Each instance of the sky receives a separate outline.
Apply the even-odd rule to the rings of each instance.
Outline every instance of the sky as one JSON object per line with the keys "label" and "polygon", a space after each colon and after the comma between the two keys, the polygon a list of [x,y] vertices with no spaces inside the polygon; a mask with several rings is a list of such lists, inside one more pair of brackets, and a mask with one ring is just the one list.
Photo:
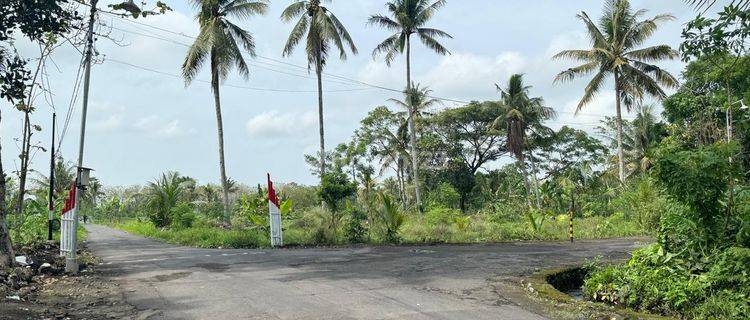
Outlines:
{"label": "sky", "polygon": [[[103,62],[92,66],[84,162],[106,186],[144,184],[164,172],[174,170],[205,183],[219,182],[218,154],[215,110],[209,84],[198,81],[186,86],[179,74],[191,38],[141,25],[145,24],[189,36],[199,33],[194,10],[186,1],[167,1],[173,12],[134,21],[100,13],[99,31],[115,41],[99,36],[95,48]],[[441,40],[452,54],[440,57],[416,42],[412,51],[412,79],[433,90],[434,96],[461,101],[498,100],[494,83],[505,84],[512,73],[523,73],[533,96],[542,96],[560,115],[548,125],[555,128],[565,125],[592,132],[602,117],[614,114],[614,92],[606,89],[576,116],[573,112],[588,79],[584,78],[570,83],[553,84],[554,75],[574,65],[574,61],[554,61],[550,58],[562,49],[588,48],[584,25],[575,17],[581,10],[598,17],[604,1],[514,0],[449,0],[428,25],[448,32],[454,38]],[[304,154],[313,154],[318,148],[316,78],[306,70],[306,59],[301,49],[289,57],[281,57],[282,49],[292,25],[281,21],[278,17],[291,0],[272,0],[267,15],[234,22],[252,33],[256,41],[258,58],[250,60],[251,76],[246,80],[234,74],[221,87],[227,174],[239,182],[251,185],[264,181],[267,171],[279,182],[317,183],[304,160]],[[325,4],[347,27],[359,50],[359,55],[350,55],[346,61],[330,59],[324,78],[325,130],[327,149],[348,141],[361,120],[370,110],[382,105],[397,108],[386,101],[390,98],[401,98],[398,93],[340,80],[337,76],[398,90],[406,85],[404,56],[399,56],[390,67],[371,55],[373,48],[389,35],[386,31],[367,25],[366,20],[371,14],[385,14],[385,0],[339,0]],[[47,69],[51,98],[38,97],[32,121],[44,129],[33,137],[34,142],[47,146],[51,137],[51,114],[55,109],[62,123],[69,111],[81,54],[69,44],[56,50]],[[664,24],[645,45],[666,44],[679,48],[681,28],[697,14],[681,0],[632,0],[633,7],[649,10],[648,16],[664,13],[672,13],[678,19]],[[3,163],[7,171],[17,170],[22,115],[3,101],[0,105],[4,111],[0,129]],[[73,107],[60,152],[67,161],[77,159],[81,116],[80,96]],[[19,38],[16,45],[20,53],[29,59],[38,56],[38,47]],[[49,162],[49,153],[37,151],[31,167],[46,174]],[[677,77],[685,64],[677,60],[659,63]],[[202,81],[211,80],[206,68],[196,77]],[[439,109],[461,105],[446,101]],[[61,134],[61,124],[57,128],[58,140]]]}

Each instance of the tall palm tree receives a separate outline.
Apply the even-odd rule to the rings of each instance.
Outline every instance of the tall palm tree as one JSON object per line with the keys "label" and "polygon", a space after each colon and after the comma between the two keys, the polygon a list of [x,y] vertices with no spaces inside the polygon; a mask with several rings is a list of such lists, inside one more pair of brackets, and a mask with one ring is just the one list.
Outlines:
{"label": "tall palm tree", "polygon": [[[390,66],[396,54],[406,52],[406,93],[411,89],[411,35],[416,34],[424,45],[441,55],[451,54],[436,38],[453,38],[447,33],[438,29],[424,27],[437,11],[446,4],[446,0],[438,0],[430,4],[429,0],[393,0],[385,4],[392,18],[382,15],[372,15],[367,22],[372,25],[376,25],[394,33],[378,45],[373,52],[373,59],[380,54],[385,54],[385,62]],[[418,209],[421,204],[421,198],[418,171],[418,155],[416,149],[416,137],[413,110],[409,110],[410,144],[414,176],[415,194]]]}
{"label": "tall palm tree", "polygon": [[329,52],[332,48],[337,49],[341,60],[346,60],[346,45],[353,54],[359,53],[349,33],[337,17],[328,9],[321,5],[321,0],[303,0],[294,2],[283,11],[281,18],[285,23],[297,20],[284,47],[283,56],[289,56],[306,35],[306,52],[308,63],[308,68],[314,67],[316,72],[318,89],[319,132],[320,146],[320,176],[322,181],[326,166],[324,130],[323,101],[322,79],[323,69],[327,62]]}
{"label": "tall palm tree", "polygon": [[[529,175],[526,169],[525,158],[525,154],[529,145],[528,136],[530,130],[537,131],[548,129],[542,123],[557,116],[554,109],[544,105],[544,100],[540,97],[529,97],[529,91],[531,87],[524,84],[522,74],[512,74],[505,89],[496,83],[496,88],[501,94],[501,105],[504,109],[504,114],[496,119],[493,124],[494,129],[502,126],[506,126],[506,139],[507,149],[515,156],[524,176],[524,183],[527,191],[527,195],[531,195],[531,189]],[[540,205],[539,197],[537,197],[537,206]],[[535,190],[534,194],[538,195],[538,190]]]}
{"label": "tall palm tree", "polygon": [[189,49],[182,67],[182,73],[188,86],[197,75],[206,60],[210,60],[211,82],[214,100],[217,122],[221,183],[223,190],[223,214],[225,222],[229,224],[229,195],[226,171],[224,149],[223,127],[219,86],[221,81],[225,80],[232,68],[236,67],[241,75],[246,78],[249,76],[249,70],[238,45],[238,41],[251,56],[255,56],[255,44],[252,34],[228,20],[228,18],[245,19],[255,15],[260,15],[266,12],[268,5],[267,0],[192,0],[194,6],[200,10],[197,17],[200,27],[200,32],[194,43]]}
{"label": "tall palm tree", "polygon": [[416,121],[427,113],[427,109],[439,103],[439,99],[429,97],[432,91],[428,87],[420,88],[419,84],[412,83],[407,89],[405,93],[405,98],[403,101],[396,99],[388,99],[393,103],[402,107],[407,110],[408,114],[407,121],[409,128],[409,143],[412,167],[411,174],[411,179],[415,187],[415,204],[420,211],[421,201],[419,189],[419,174],[418,170],[419,166],[419,159],[416,146]]}
{"label": "tall palm tree", "polygon": [[662,87],[672,88],[677,86],[678,82],[676,78],[666,71],[651,63],[659,60],[676,58],[679,54],[668,45],[657,45],[638,49],[658,28],[658,23],[673,20],[673,15],[661,14],[650,19],[638,20],[646,14],[646,10],[633,11],[628,0],[607,0],[603,13],[597,26],[584,11],[576,16],[584,22],[593,48],[577,50],[565,50],[557,54],[553,58],[567,58],[583,61],[582,65],[565,70],[556,76],[555,82],[568,81],[590,73],[595,73],[585,89],[584,94],[577,106],[576,112],[580,111],[585,105],[591,102],[609,76],[613,76],[615,90],[618,151],[618,166],[619,178],[622,183],[625,179],[622,142],[622,119],[621,102],[629,109],[646,95],[660,99],[667,97]]}

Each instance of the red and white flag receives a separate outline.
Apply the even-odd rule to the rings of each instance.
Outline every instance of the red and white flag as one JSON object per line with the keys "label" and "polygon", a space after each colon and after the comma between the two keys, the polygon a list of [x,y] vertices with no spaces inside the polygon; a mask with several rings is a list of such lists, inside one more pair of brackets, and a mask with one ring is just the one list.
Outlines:
{"label": "red and white flag", "polygon": [[270,178],[270,174],[267,174],[268,191],[269,213],[270,232],[271,244],[273,246],[283,246],[283,240],[281,222],[281,214],[280,209],[279,200],[274,189],[273,184]]}
{"label": "red and white flag", "polygon": [[67,197],[65,201],[64,206],[61,213],[63,216],[70,211],[74,209],[75,209],[76,205],[75,201],[76,201],[76,184],[75,180],[72,184]]}

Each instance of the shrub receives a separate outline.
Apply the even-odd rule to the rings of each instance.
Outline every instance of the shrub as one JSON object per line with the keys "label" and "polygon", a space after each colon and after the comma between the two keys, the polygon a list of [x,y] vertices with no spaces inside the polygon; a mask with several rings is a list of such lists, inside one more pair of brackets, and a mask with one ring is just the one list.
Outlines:
{"label": "shrub", "polygon": [[171,209],[171,227],[178,229],[191,228],[196,219],[196,216],[194,211],[193,206],[187,203],[181,203]]}
{"label": "shrub", "polygon": [[430,210],[424,214],[425,220],[426,223],[432,226],[441,225],[452,225],[456,219],[462,215],[460,211],[455,209],[450,209],[442,207],[438,208],[434,208]]}
{"label": "shrub", "polygon": [[366,241],[367,235],[368,230],[366,226],[367,222],[367,215],[364,211],[360,210],[356,207],[350,206],[347,211],[349,212],[349,222],[346,229],[346,237],[350,243],[363,243]]}

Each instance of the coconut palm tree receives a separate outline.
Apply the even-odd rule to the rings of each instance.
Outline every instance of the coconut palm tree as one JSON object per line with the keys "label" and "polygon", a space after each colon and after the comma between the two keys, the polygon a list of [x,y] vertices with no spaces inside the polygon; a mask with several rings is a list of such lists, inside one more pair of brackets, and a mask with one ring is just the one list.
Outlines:
{"label": "coconut palm tree", "polygon": [[[452,36],[442,30],[424,27],[426,23],[431,19],[438,10],[446,4],[446,0],[438,0],[430,4],[428,0],[393,0],[385,4],[392,18],[382,15],[372,15],[367,22],[372,25],[376,25],[394,33],[376,47],[373,51],[373,58],[384,53],[386,63],[389,67],[397,54],[406,52],[406,93],[412,86],[411,73],[411,36],[416,34],[424,45],[441,55],[451,54],[436,38],[452,38]],[[412,164],[414,174],[415,196],[418,208],[421,204],[421,198],[418,171],[418,155],[416,149],[416,137],[413,110],[409,110],[410,148],[411,148]]]}
{"label": "coconut palm tree", "polygon": [[[525,155],[529,145],[528,137],[530,129],[538,131],[547,129],[542,123],[557,116],[554,109],[544,105],[544,100],[540,97],[529,97],[529,91],[531,87],[524,84],[522,74],[512,74],[505,88],[495,83],[496,88],[501,94],[500,106],[504,109],[503,115],[495,119],[494,123],[492,124],[493,128],[505,127],[507,150],[515,156],[524,176],[524,182],[528,196],[532,192],[528,173],[525,162]],[[527,196],[527,204],[530,204]],[[537,206],[541,202],[538,199]],[[533,193],[538,194],[538,190]]]}
{"label": "coconut palm tree", "polygon": [[197,75],[206,60],[210,61],[211,83],[213,93],[217,124],[221,182],[223,190],[223,213],[225,222],[229,224],[229,195],[226,172],[223,131],[223,127],[219,86],[221,81],[225,80],[232,68],[236,67],[240,74],[247,79],[249,75],[249,69],[243,57],[239,43],[251,56],[255,56],[255,43],[252,35],[229,20],[229,18],[244,19],[265,13],[268,6],[267,0],[192,0],[193,4],[199,11],[196,18],[200,26],[200,32],[194,43],[189,49],[182,67],[182,73],[187,85],[191,83]]}
{"label": "coconut palm tree", "polygon": [[[389,99],[389,101],[407,110],[408,114],[407,121],[409,128],[409,142],[412,166],[411,179],[416,189],[419,189],[419,177],[418,173],[419,163],[419,158],[417,154],[416,141],[416,121],[428,113],[426,110],[440,102],[441,100],[429,97],[432,91],[428,87],[420,88],[419,84],[413,84],[406,89],[404,101],[396,99]],[[418,209],[421,210],[420,206],[421,204],[420,192],[415,190],[415,203]]]}
{"label": "coconut palm tree", "polygon": [[285,22],[297,21],[290,34],[283,50],[283,55],[288,56],[292,54],[296,46],[305,38],[306,47],[305,51],[308,62],[308,68],[314,67],[316,72],[318,89],[319,134],[320,144],[320,172],[321,182],[325,173],[326,161],[324,130],[323,103],[322,78],[323,71],[328,59],[328,55],[332,48],[338,50],[340,60],[346,60],[346,45],[353,54],[359,53],[349,33],[339,19],[327,8],[321,5],[321,0],[304,0],[294,2],[283,11],[281,19]]}
{"label": "coconut palm tree", "polygon": [[618,152],[618,166],[619,178],[622,183],[625,179],[622,142],[622,115],[621,106],[623,102],[628,110],[647,95],[659,99],[667,97],[661,86],[671,88],[678,86],[678,80],[666,71],[650,62],[676,58],[679,54],[668,45],[657,45],[638,49],[657,29],[659,23],[675,19],[671,14],[660,14],[650,19],[640,20],[642,16],[646,14],[646,10],[633,11],[628,0],[608,0],[598,25],[583,11],[577,16],[585,24],[593,48],[576,50],[565,50],[555,55],[553,59],[568,58],[582,61],[583,64],[563,71],[556,76],[555,82],[569,81],[587,74],[594,73],[593,77],[585,88],[583,96],[577,106],[576,113],[592,101],[610,75],[614,78],[616,109]]}

